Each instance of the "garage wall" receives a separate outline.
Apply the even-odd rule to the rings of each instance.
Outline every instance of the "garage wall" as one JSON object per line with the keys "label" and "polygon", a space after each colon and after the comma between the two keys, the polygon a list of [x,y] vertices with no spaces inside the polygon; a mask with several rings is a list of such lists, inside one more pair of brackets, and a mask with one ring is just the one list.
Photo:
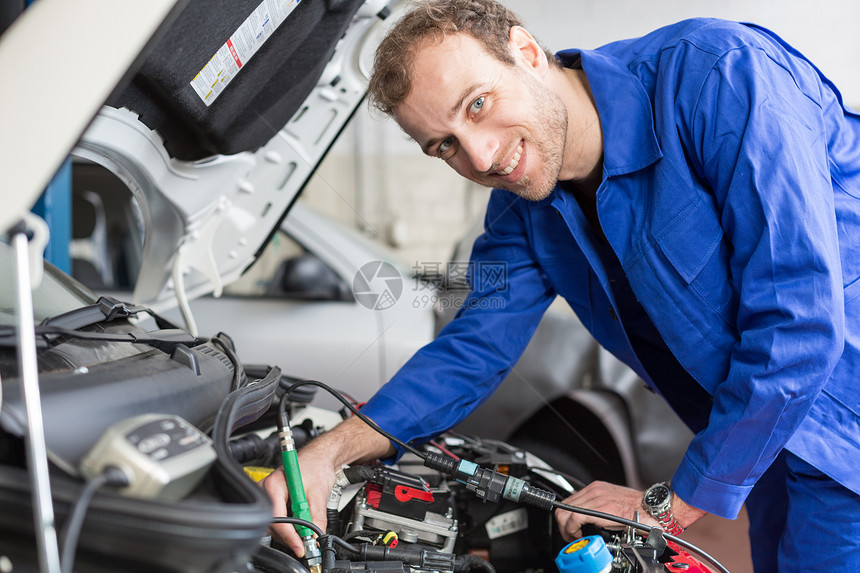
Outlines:
{"label": "garage wall", "polygon": [[[396,247],[406,264],[422,266],[447,261],[453,241],[462,235],[481,212],[488,191],[459,178],[440,160],[425,157],[392,121],[377,119],[363,107],[343,134],[301,199]],[[572,47],[593,48],[614,40],[642,35],[655,28],[689,17],[707,16],[755,22],[772,29],[806,55],[841,89],[847,103],[860,110],[860,38],[856,28],[860,18],[860,3],[855,0],[822,0],[814,3],[807,0],[654,0],[647,2],[635,0],[504,0],[505,4],[520,14],[527,28],[549,49],[556,50]]]}

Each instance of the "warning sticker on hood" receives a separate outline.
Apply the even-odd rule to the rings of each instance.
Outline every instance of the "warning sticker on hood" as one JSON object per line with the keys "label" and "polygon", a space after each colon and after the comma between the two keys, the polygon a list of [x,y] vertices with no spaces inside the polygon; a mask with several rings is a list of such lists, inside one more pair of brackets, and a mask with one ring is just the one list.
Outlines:
{"label": "warning sticker on hood", "polygon": [[195,76],[190,83],[195,92],[207,106],[211,105],[243,67],[298,5],[302,0],[264,0],[248,17]]}

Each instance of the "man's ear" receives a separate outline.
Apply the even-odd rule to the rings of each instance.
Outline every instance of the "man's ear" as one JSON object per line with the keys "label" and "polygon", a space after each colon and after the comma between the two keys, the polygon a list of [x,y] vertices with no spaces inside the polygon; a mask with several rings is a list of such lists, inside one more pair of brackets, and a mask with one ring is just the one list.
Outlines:
{"label": "man's ear", "polygon": [[548,69],[548,64],[545,52],[531,34],[526,30],[520,26],[514,26],[510,29],[509,36],[509,46],[516,60],[530,70],[543,76]]}

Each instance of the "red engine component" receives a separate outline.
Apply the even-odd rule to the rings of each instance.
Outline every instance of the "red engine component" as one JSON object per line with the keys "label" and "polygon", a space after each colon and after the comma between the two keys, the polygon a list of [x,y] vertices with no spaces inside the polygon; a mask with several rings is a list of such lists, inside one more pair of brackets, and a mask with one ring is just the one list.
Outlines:
{"label": "red engine component", "polygon": [[674,542],[668,541],[668,546],[679,555],[672,557],[672,562],[665,564],[667,571],[674,573],[715,573],[713,569],[707,566],[687,552]]}

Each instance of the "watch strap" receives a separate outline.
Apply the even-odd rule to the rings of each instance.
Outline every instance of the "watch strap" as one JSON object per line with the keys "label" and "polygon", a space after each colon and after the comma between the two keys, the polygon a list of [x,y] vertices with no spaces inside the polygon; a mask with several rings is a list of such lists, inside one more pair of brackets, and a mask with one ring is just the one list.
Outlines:
{"label": "watch strap", "polygon": [[663,486],[669,490],[670,496],[666,502],[656,507],[650,505],[646,503],[647,494],[650,489],[643,495],[642,506],[653,518],[657,520],[662,529],[671,535],[677,536],[684,532],[684,529],[677,520],[674,515],[671,508],[671,501],[674,497],[674,493],[668,483],[659,483],[651,487]]}
{"label": "watch strap", "polygon": [[657,515],[652,515],[658,522],[663,530],[671,535],[677,536],[684,532],[684,528],[680,524],[674,516],[670,508]]}

